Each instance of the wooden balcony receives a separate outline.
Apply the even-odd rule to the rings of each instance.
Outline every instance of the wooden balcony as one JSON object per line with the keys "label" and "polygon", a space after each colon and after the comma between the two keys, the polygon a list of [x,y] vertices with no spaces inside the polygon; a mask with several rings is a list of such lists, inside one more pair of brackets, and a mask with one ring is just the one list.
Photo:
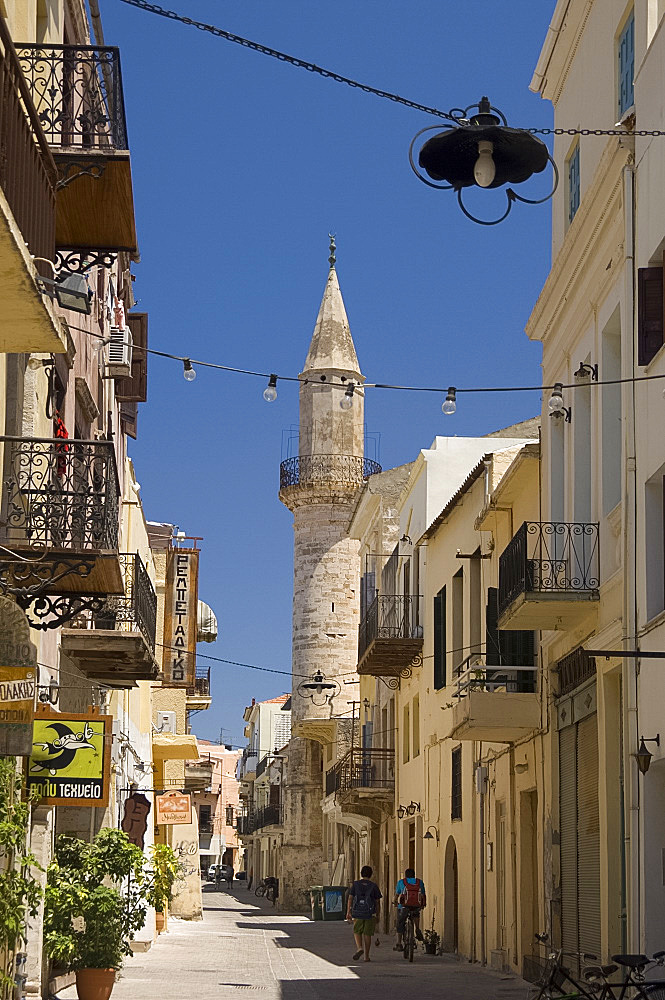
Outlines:
{"label": "wooden balcony", "polygon": [[535,666],[487,665],[480,661],[465,667],[457,676],[453,690],[452,727],[447,737],[454,739],[509,743],[517,742],[539,728],[541,720],[539,699],[537,693],[537,670]]}
{"label": "wooden balcony", "polygon": [[99,610],[84,612],[72,621],[71,625],[61,631],[61,648],[90,679],[98,680],[110,686],[131,687],[141,680],[156,680],[159,670],[154,658],[157,602],[153,586],[138,554],[121,554],[119,558],[123,571],[124,595],[106,598]]}
{"label": "wooden balcony", "polygon": [[499,628],[509,630],[569,630],[581,624],[595,609],[594,603],[599,601],[600,570],[599,565],[599,523],[524,522],[499,559]]}
{"label": "wooden balcony", "polygon": [[419,621],[418,609],[421,598],[417,596],[391,595],[378,595],[371,604],[360,626],[359,633],[358,674],[389,677],[409,676],[413,666],[422,664],[423,633]]}
{"label": "wooden balcony", "polygon": [[58,170],[55,231],[56,245],[61,248],[137,252],[132,184],[119,54],[118,48],[83,45],[38,45],[21,43],[16,46],[21,68]]}
{"label": "wooden balcony", "polygon": [[15,585],[27,590],[33,586],[42,594],[125,594],[125,585],[118,547],[119,489],[113,442],[55,438],[25,438],[0,436],[0,447],[4,455],[4,489],[2,499],[0,541],[7,551],[1,553],[4,572],[9,572]]}
{"label": "wooden balcony", "polygon": [[44,135],[5,22],[0,16],[0,288],[0,351],[11,353],[62,353],[67,349],[64,330],[49,301],[42,295],[36,280],[38,276],[52,277],[51,269],[42,262],[33,263],[31,256],[53,260],[55,252],[55,214],[57,169]]}

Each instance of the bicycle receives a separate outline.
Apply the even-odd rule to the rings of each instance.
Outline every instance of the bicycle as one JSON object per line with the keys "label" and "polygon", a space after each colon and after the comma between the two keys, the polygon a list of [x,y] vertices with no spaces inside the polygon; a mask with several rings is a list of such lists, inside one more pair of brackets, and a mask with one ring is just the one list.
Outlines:
{"label": "bicycle", "polygon": [[[589,965],[583,970],[584,983],[578,981],[562,963],[563,956],[581,959],[584,963],[597,962],[597,956],[589,953],[566,953],[560,948],[549,954],[539,991],[533,1000],[628,1000],[665,1000],[665,981],[646,981],[646,971],[651,967],[665,965],[665,951],[655,953],[652,959],[644,955],[633,955],[617,954],[612,956],[614,965]],[[629,969],[622,982],[610,982],[609,977],[619,970],[619,966]],[[536,938],[542,946],[547,943],[548,935],[535,934]],[[565,988],[567,983],[575,989],[571,993]]]}
{"label": "bicycle", "polygon": [[275,902],[277,889],[275,877],[268,876],[260,880],[255,889],[255,896],[260,897],[265,897],[268,901]]}
{"label": "bicycle", "polygon": [[[420,912],[420,907],[407,907],[403,936],[403,958],[413,963],[413,957],[416,946],[416,918]],[[658,1000],[658,998],[653,999]]]}

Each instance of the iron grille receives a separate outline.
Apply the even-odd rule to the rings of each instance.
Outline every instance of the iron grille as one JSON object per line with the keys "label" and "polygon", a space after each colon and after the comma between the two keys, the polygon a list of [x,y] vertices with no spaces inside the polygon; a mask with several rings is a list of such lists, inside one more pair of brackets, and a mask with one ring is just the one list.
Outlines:
{"label": "iron grille", "polygon": [[140,631],[153,654],[155,646],[157,600],[154,588],[140,556],[136,553],[121,553],[119,559],[123,579],[124,591],[123,595],[109,595],[99,611],[85,612],[72,621],[72,627],[112,630],[122,632],[133,632]]}
{"label": "iron grille", "polygon": [[253,832],[254,827],[253,824],[253,815],[237,815],[235,821],[235,826],[239,835],[247,835]]}
{"label": "iron grille", "polygon": [[43,45],[24,44],[16,46],[21,68],[32,96],[42,128],[51,147],[66,148],[128,150],[128,145],[119,52],[118,48],[83,45]]}
{"label": "iron grille", "polygon": [[524,522],[501,555],[499,562],[499,615],[517,598],[524,593],[536,593],[561,595],[585,593],[597,597],[599,585],[599,524],[593,523]]}
{"label": "iron grille", "polygon": [[344,483],[359,484],[370,476],[383,471],[377,462],[360,456],[346,455],[304,455],[287,459],[280,464],[280,489],[295,486]]}
{"label": "iron grille", "polygon": [[210,697],[210,666],[200,666],[197,664],[195,668],[195,684],[193,689],[189,689],[188,693],[201,697]]}
{"label": "iron grille", "polygon": [[394,751],[386,748],[351,748],[326,774],[326,795],[361,788],[393,789],[394,785]]}
{"label": "iron grille", "polygon": [[[55,190],[57,179],[56,167],[44,135],[5,22],[0,17],[0,185],[31,254],[52,260],[55,252]],[[38,269],[47,277],[52,277],[51,268],[39,262]]]}
{"label": "iron grille", "polygon": [[359,645],[358,654],[360,660],[371,643],[376,639],[410,639],[422,636],[418,622],[418,611],[421,598],[415,595],[377,595],[368,610],[359,628]]}
{"label": "iron grille", "polygon": [[271,804],[259,809],[254,814],[253,821],[253,829],[259,829],[268,826],[277,826],[281,825],[281,809],[280,805]]}
{"label": "iron grille", "polygon": [[594,657],[590,656],[584,648],[578,647],[557,662],[555,670],[559,678],[559,696],[566,694],[574,689],[588,679],[594,676],[596,669],[596,662]]}
{"label": "iron grille", "polygon": [[113,442],[67,439],[0,437],[0,438],[5,445],[4,540],[16,546],[27,543],[32,548],[56,549],[77,552],[118,550],[119,489]]}

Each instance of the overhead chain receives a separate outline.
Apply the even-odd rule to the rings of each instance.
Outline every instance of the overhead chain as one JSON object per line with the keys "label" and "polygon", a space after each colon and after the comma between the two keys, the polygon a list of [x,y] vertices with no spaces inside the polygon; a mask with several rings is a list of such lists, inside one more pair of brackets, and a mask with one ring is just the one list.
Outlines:
{"label": "overhead chain", "polygon": [[591,136],[612,135],[625,137],[626,136],[665,136],[665,130],[639,130],[616,127],[609,129],[595,129],[533,128],[523,129],[531,134],[552,135],[572,135]]}

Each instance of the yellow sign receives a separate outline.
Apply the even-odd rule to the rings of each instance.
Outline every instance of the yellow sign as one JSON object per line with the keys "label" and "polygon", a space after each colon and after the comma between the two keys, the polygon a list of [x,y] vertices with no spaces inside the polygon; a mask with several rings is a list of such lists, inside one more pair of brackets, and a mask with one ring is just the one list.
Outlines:
{"label": "yellow sign", "polygon": [[156,825],[163,825],[191,824],[192,818],[191,795],[174,792],[157,795],[155,799],[156,807]]}
{"label": "yellow sign", "polygon": [[0,753],[7,754],[25,755],[30,753],[29,745],[33,719],[36,689],[36,667],[0,666]]}
{"label": "yellow sign", "polygon": [[104,806],[108,805],[111,750],[111,716],[102,716],[94,709],[85,714],[61,714],[39,709],[33,725],[33,747],[27,770],[27,790],[36,792],[42,804],[90,806]]}

